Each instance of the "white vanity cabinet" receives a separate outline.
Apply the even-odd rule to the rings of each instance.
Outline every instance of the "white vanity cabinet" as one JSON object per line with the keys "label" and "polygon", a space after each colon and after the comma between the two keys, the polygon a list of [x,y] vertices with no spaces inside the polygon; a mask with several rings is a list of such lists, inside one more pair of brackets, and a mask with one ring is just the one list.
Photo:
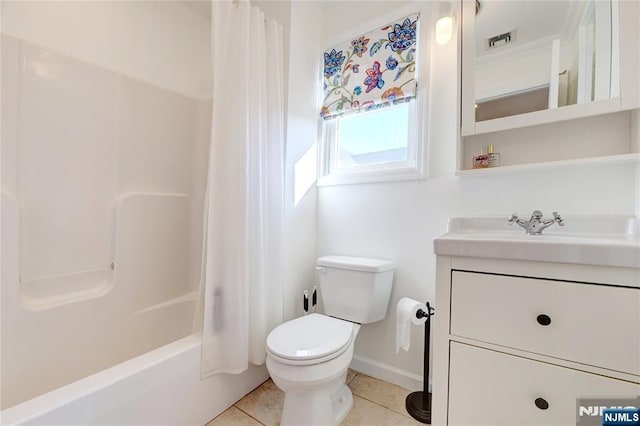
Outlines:
{"label": "white vanity cabinet", "polygon": [[576,402],[578,398],[595,397],[602,398],[606,397],[617,398],[624,396],[631,397],[639,394],[638,384],[526,358],[453,341],[450,350],[450,386],[448,406],[448,425],[576,425]]}
{"label": "white vanity cabinet", "polygon": [[628,399],[640,396],[640,268],[615,266],[461,256],[454,255],[465,252],[439,243],[436,238],[437,268],[436,297],[436,314],[433,319],[433,425],[575,425],[578,399]]}

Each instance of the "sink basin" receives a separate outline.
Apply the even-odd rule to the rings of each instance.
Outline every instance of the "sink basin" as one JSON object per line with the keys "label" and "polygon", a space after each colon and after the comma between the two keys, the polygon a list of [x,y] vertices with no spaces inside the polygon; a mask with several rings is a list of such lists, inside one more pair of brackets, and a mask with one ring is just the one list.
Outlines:
{"label": "sink basin", "polygon": [[434,240],[434,249],[436,254],[443,255],[511,259],[640,268],[640,220],[634,217],[606,216],[564,216],[565,227],[560,227],[555,224],[543,231],[542,235],[526,235],[524,229],[516,225],[509,225],[505,217],[450,218],[447,232]]}

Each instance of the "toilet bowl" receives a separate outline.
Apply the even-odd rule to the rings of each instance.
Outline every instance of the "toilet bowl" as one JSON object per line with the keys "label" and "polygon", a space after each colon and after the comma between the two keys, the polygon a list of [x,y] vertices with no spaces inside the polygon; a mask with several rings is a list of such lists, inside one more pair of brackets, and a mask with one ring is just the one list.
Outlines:
{"label": "toilet bowl", "polygon": [[288,321],[275,328],[268,336],[266,344],[267,355],[266,364],[273,381],[285,394],[281,425],[337,425],[346,417],[353,404],[353,397],[346,383],[347,371],[353,356],[355,340],[362,324],[378,321],[385,317],[392,283],[394,263],[386,260],[333,256],[318,259],[318,271],[321,293],[325,307],[326,315],[314,313]]}
{"label": "toilet bowl", "polygon": [[353,399],[350,389],[346,385],[346,374],[353,356],[354,342],[361,325],[315,313],[285,323],[272,331],[267,340],[267,367],[274,382],[285,394],[281,425],[327,425],[340,423],[352,407]]}

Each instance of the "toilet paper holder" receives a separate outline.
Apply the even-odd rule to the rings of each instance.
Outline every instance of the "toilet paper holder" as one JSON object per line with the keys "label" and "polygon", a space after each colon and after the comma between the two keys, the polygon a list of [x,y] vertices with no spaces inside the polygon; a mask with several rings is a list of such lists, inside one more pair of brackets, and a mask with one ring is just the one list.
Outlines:
{"label": "toilet paper holder", "polygon": [[416,316],[419,320],[426,317],[428,322],[430,316],[434,315],[434,308],[432,307],[431,306],[429,302],[426,302],[426,305],[428,312],[426,312],[422,309],[420,309],[416,312]]}
{"label": "toilet paper holder", "polygon": [[427,310],[419,309],[415,314],[418,319],[426,318],[425,327],[424,352],[423,386],[423,390],[410,393],[406,399],[406,410],[412,417],[422,423],[431,424],[431,403],[432,395],[428,391],[430,339],[430,319],[434,314],[434,308],[426,301],[426,306]]}

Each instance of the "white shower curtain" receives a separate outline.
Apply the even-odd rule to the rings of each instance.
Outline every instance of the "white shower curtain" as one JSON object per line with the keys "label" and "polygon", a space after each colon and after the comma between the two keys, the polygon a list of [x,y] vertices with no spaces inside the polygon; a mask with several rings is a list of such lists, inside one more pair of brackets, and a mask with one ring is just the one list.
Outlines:
{"label": "white shower curtain", "polygon": [[248,2],[212,1],[213,110],[205,219],[206,223],[204,271],[204,314],[202,364],[202,376],[218,373],[239,373],[247,369],[249,363],[262,364],[266,359],[265,344],[267,333],[282,320],[282,281],[283,162],[284,158],[283,123],[282,29],[274,20],[267,20],[258,8],[250,6]]}

